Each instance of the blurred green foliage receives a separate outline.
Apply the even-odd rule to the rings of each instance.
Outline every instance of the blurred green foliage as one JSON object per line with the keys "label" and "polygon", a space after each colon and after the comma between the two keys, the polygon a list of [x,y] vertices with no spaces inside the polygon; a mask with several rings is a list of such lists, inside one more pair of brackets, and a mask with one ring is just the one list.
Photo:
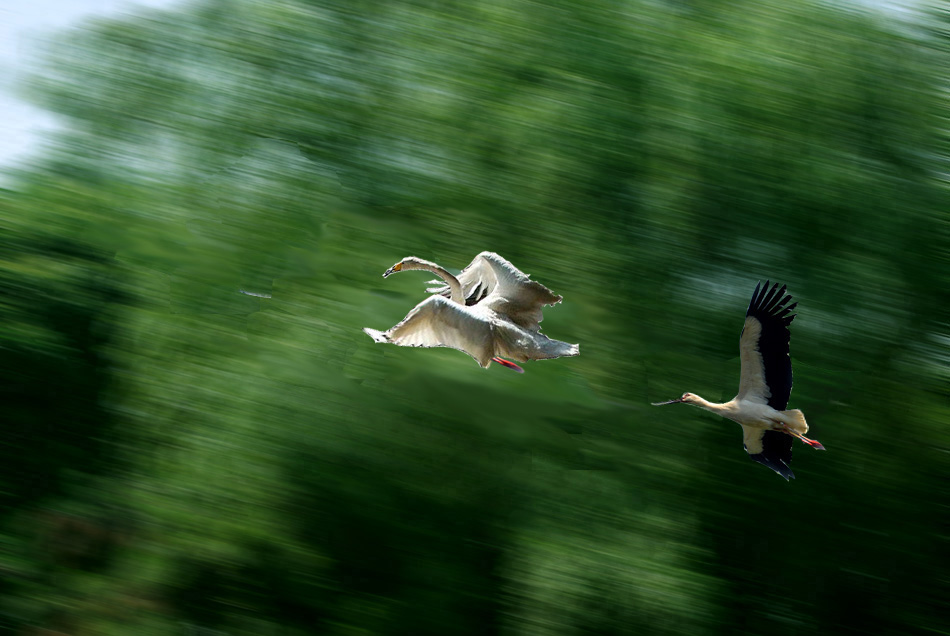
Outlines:
{"label": "blurred green foliage", "polygon": [[[56,37],[25,91],[69,124],[37,163],[17,170],[13,188],[0,193],[0,354],[5,430],[0,452],[0,634],[149,634],[680,634],[947,633],[947,500],[950,224],[947,208],[946,6],[890,22],[875,14],[817,3],[476,0],[472,1],[204,0],[178,9],[89,24]],[[461,352],[375,346],[360,327],[388,328],[425,296],[420,275],[378,276],[410,253],[459,269],[486,248],[498,252],[566,298],[545,313],[545,333],[582,346],[580,358],[527,364],[523,377],[496,366],[484,372]],[[800,304],[791,344],[797,379],[790,406],[803,409],[827,454],[798,447],[790,484],[748,460],[734,425],[688,408],[654,411],[646,403],[688,390],[726,400],[736,391],[740,318],[757,279],[786,282]]]}

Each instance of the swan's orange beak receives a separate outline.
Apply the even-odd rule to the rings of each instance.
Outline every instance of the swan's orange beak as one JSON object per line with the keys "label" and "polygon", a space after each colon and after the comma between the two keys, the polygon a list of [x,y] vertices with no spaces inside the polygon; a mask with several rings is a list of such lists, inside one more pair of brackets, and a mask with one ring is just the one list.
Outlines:
{"label": "swan's orange beak", "polygon": [[401,271],[402,267],[402,262],[396,264],[392,267],[388,269],[384,272],[383,277],[385,278],[392,274],[392,273]]}

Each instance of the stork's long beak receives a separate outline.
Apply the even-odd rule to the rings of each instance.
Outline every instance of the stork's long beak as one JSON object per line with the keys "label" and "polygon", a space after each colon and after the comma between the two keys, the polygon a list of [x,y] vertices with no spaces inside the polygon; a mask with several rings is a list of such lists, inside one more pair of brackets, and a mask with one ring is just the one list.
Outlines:
{"label": "stork's long beak", "polygon": [[650,404],[656,406],[665,405],[679,403],[683,403],[683,399],[681,398],[677,398],[668,401],[656,403],[652,403]]}

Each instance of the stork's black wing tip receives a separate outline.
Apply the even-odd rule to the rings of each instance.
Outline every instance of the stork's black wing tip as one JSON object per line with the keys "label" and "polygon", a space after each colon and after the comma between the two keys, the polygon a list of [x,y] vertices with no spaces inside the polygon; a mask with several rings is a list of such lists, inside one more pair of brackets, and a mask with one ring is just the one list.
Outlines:
{"label": "stork's black wing tip", "polygon": [[792,299],[791,295],[785,293],[788,286],[782,285],[780,289],[778,283],[773,284],[767,280],[764,286],[758,283],[752,295],[746,315],[755,317],[760,320],[767,319],[771,317],[784,317],[784,310],[793,310],[797,303],[787,306]]}
{"label": "stork's black wing tip", "polygon": [[758,454],[750,455],[751,459],[766,466],[774,471],[787,481],[790,479],[795,479],[795,475],[789,466],[779,459],[774,457],[768,457],[764,454]]}
{"label": "stork's black wing tip", "polygon": [[786,286],[775,283],[770,287],[756,288],[749,305],[746,316],[757,320],[761,326],[761,332],[755,345],[762,358],[765,374],[765,382],[771,393],[768,404],[778,410],[784,410],[787,405],[792,385],[792,373],[789,352],[790,332],[789,327],[796,314],[789,313],[797,307],[797,303],[793,303],[791,294],[786,294]]}
{"label": "stork's black wing tip", "polygon": [[792,452],[793,438],[789,435],[779,431],[765,430],[762,436],[762,452],[749,455],[751,459],[768,467],[787,480],[796,478],[789,465],[792,459]]}

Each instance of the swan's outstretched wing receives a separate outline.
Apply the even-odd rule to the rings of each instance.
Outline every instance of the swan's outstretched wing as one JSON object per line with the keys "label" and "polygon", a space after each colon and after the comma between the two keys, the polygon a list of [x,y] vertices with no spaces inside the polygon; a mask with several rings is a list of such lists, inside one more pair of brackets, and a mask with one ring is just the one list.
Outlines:
{"label": "swan's outstretched wing", "polygon": [[777,282],[770,290],[768,280],[764,288],[757,285],[749,307],[740,340],[741,375],[738,398],[768,405],[777,410],[785,410],[792,387],[792,369],[789,354],[790,331],[789,326],[796,314],[788,315],[798,304],[786,305],[792,296],[785,294],[786,286],[779,288]]}
{"label": "swan's outstretched wing", "polygon": [[428,347],[448,347],[457,349],[470,355],[483,367],[488,367],[494,354],[493,329],[489,322],[468,308],[453,302],[440,295],[436,295],[428,298],[420,303],[399,323],[384,333],[364,327],[365,332],[377,342],[391,343],[403,346]]}
{"label": "swan's outstretched wing", "polygon": [[434,295],[421,302],[397,325],[385,332],[364,328],[365,332],[377,342],[420,347],[448,347],[457,349],[470,355],[483,367],[488,367],[493,357],[500,356],[521,362],[578,355],[579,349],[578,345],[550,339],[538,332],[525,329],[506,320],[500,319],[487,307],[467,307],[453,302],[440,295]]}
{"label": "swan's outstretched wing", "polygon": [[[468,306],[484,303],[495,311],[505,316],[521,327],[535,332],[539,331],[539,323],[543,318],[542,309],[544,305],[552,305],[560,302],[562,298],[540,283],[532,280],[507,260],[495,253],[486,251],[479,254],[457,277],[462,288],[463,295]],[[428,291],[449,297],[449,286],[441,286],[428,289]]]}

